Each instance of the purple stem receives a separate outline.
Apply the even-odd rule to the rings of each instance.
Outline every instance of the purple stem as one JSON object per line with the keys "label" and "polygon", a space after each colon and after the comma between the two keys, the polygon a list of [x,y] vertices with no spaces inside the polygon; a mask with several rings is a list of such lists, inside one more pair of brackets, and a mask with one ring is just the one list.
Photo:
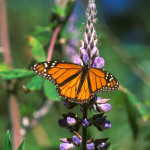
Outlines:
{"label": "purple stem", "polygon": [[[10,80],[12,81],[8,82],[8,90],[7,88],[8,95],[8,99],[10,106],[10,114],[12,127],[13,133],[13,145],[15,150],[18,148],[22,141],[22,138],[20,132],[21,127],[20,122],[19,112],[17,99],[15,93],[14,95],[12,90],[11,93],[9,87],[12,87],[16,82],[14,80]],[[10,70],[11,69],[13,68],[11,55],[9,43],[8,32],[7,19],[7,15],[6,11],[5,2],[4,0],[0,0],[0,27],[1,39],[3,50],[4,63],[10,66]]]}
{"label": "purple stem", "polygon": [[5,2],[4,0],[0,0],[0,21],[1,33],[0,31],[1,35],[1,39],[3,48],[4,62],[5,63],[9,65],[12,65],[12,61],[11,56],[9,42],[8,34],[7,19],[7,14],[5,6]]}
{"label": "purple stem", "polygon": [[52,39],[49,46],[47,58],[47,61],[50,61],[52,57],[53,52],[55,43],[56,43],[56,40],[61,28],[61,26],[57,26],[54,31],[52,37]]}

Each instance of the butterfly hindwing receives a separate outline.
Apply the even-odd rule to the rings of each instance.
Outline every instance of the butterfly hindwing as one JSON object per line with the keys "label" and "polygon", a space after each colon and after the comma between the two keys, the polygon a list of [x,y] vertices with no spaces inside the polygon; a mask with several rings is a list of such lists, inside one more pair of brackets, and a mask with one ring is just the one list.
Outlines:
{"label": "butterfly hindwing", "polygon": [[90,89],[89,88],[88,77],[88,73],[85,77],[80,90],[78,94],[76,102],[77,101],[79,103],[84,103],[89,101],[91,96]]}
{"label": "butterfly hindwing", "polygon": [[118,88],[119,84],[118,80],[110,73],[107,71],[105,71],[101,69],[94,68],[90,68],[89,71],[89,77],[91,89],[91,93],[97,92],[97,93],[105,91],[110,91],[114,90]]}
{"label": "butterfly hindwing", "polygon": [[76,100],[79,103],[84,103],[89,101],[94,97],[96,93],[98,93],[106,91],[111,91],[117,89],[119,85],[118,80],[110,73],[101,69],[94,68],[90,68],[84,78],[84,80],[82,84],[82,86],[78,94],[78,96]]}
{"label": "butterfly hindwing", "polygon": [[63,99],[69,101],[78,103],[77,102],[77,98],[76,100],[78,89],[79,89],[79,85],[81,80],[82,72],[81,72],[75,77],[71,79],[73,80],[70,80],[63,85],[57,87],[57,90],[59,94],[62,98]]}

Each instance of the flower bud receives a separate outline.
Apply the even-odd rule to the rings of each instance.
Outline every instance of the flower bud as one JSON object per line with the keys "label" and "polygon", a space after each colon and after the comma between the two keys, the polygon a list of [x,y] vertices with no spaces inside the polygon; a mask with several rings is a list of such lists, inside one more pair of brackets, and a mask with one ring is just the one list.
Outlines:
{"label": "flower bud", "polygon": [[89,61],[89,57],[88,53],[85,53],[83,56],[83,60],[85,63],[89,63],[90,59]]}
{"label": "flower bud", "polygon": [[62,127],[66,127],[67,125],[67,121],[64,119],[59,119],[58,122],[59,126]]}
{"label": "flower bud", "polygon": [[80,48],[80,55],[82,56],[86,54],[86,52],[83,46]]}
{"label": "flower bud", "polygon": [[91,52],[91,48],[89,44],[87,47],[87,53],[90,53]]}
{"label": "flower bud", "polygon": [[101,116],[103,117],[97,118],[94,122],[94,124],[98,129],[103,130],[107,129],[111,127],[111,125],[110,121],[106,120],[106,116]]}
{"label": "flower bud", "polygon": [[82,123],[82,126],[87,127],[89,126],[89,121],[85,118]]}
{"label": "flower bud", "polygon": [[[98,55],[98,51],[97,47],[93,47],[92,51],[91,52],[91,57],[96,57]],[[96,61],[94,61],[95,63],[95,68],[96,66]],[[93,65],[92,67],[94,67]]]}
{"label": "flower bud", "polygon": [[100,150],[106,147],[104,146],[106,145],[105,142],[103,142],[97,146],[97,149]]}

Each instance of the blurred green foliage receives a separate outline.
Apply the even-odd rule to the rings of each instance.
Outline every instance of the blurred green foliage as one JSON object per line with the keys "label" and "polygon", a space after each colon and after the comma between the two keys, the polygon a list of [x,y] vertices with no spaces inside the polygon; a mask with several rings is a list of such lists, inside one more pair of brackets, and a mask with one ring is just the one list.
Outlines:
{"label": "blurred green foliage", "polygon": [[[10,139],[10,134],[8,130],[5,138],[4,147],[3,145],[3,150],[13,150],[13,149]],[[20,145],[17,150],[23,150],[24,144],[24,140]]]}
{"label": "blurred green foliage", "polygon": [[[72,135],[65,130],[59,127],[57,123],[58,119],[61,118],[61,114],[69,111],[63,106],[57,93],[54,85],[47,80],[36,75],[28,69],[35,61],[40,62],[46,60],[46,55],[49,43],[54,29],[58,23],[55,18],[53,21],[49,22],[51,16],[52,17],[53,13],[61,17],[65,17],[67,15],[68,5],[66,11],[62,10],[60,6],[54,6],[52,1],[42,1],[36,0],[28,1],[12,2],[8,0],[7,3],[9,28],[10,32],[10,42],[15,69],[11,70],[1,62],[0,67],[0,75],[1,77],[0,82],[3,88],[6,80],[15,79],[18,81],[17,88],[17,95],[19,100],[20,110],[20,116],[22,117],[27,116],[31,122],[35,118],[33,114],[45,103],[45,99],[49,98],[53,103],[47,115],[40,120],[36,126],[26,131],[25,136],[25,149],[30,150],[47,150],[45,149],[57,150],[60,142],[59,139],[65,137],[71,137]],[[107,118],[111,121],[112,126],[109,130],[99,133],[94,127],[90,127],[88,134],[96,139],[100,137],[104,138],[106,137],[110,137],[111,147],[114,150],[150,150],[150,104],[149,85],[144,82],[132,69],[129,65],[124,62],[123,58],[127,59],[128,55],[124,55],[124,51],[129,53],[134,63],[140,65],[142,69],[150,76],[150,71],[149,67],[150,63],[150,55],[149,51],[150,47],[148,44],[143,45],[139,43],[137,44],[131,42],[129,43],[117,43],[116,39],[120,38],[118,34],[114,35],[115,38],[111,38],[111,34],[102,25],[101,19],[99,24],[96,24],[96,29],[101,37],[99,41],[100,56],[105,59],[105,69],[109,71],[116,76],[122,86],[125,87],[123,90],[111,93],[111,92],[98,94],[103,98],[110,98],[111,100],[112,109]],[[4,139],[6,131],[11,128],[9,118],[5,108],[8,108],[6,100],[7,94],[4,88],[0,92],[1,99],[0,120],[1,120],[0,129],[1,133],[0,138],[0,148],[4,150],[11,150],[12,148],[9,132],[8,131],[4,142]],[[68,21],[65,23],[55,47],[53,58],[57,57],[58,54],[62,60],[68,60],[66,52],[63,54],[57,50],[65,49],[64,45],[61,45],[59,40],[64,38],[67,42],[76,35],[68,33]],[[78,2],[76,5],[75,12],[78,18],[76,26],[78,41],[82,38],[82,33],[80,31],[81,28],[84,32],[84,26],[80,23],[85,21],[85,9],[83,3]],[[26,94],[22,89],[22,85],[26,85],[26,87],[30,92]],[[143,19],[147,27],[150,23],[144,14]],[[80,115],[79,108],[72,109]],[[113,30],[115,28],[111,28],[114,33],[118,33],[119,29]],[[19,150],[23,149],[23,142],[18,149]],[[143,15],[145,10],[140,10]],[[129,20],[125,25],[130,25]],[[115,26],[121,26],[117,22]],[[95,112],[89,112],[89,116]],[[117,54],[119,50],[122,55]],[[76,49],[79,49],[79,45],[77,45]],[[102,16],[98,15],[98,19]],[[66,46],[69,43],[65,43]]]}

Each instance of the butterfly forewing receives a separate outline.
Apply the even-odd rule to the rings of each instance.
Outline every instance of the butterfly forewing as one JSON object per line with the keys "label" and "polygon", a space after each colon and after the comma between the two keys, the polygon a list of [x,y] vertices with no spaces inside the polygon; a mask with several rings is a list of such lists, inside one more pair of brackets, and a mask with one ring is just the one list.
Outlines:
{"label": "butterfly forewing", "polygon": [[80,82],[82,73],[82,66],[70,63],[66,63],[58,61],[50,61],[48,62],[44,62],[38,63],[31,67],[32,70],[37,74],[43,77],[48,79],[49,80],[57,86],[57,91],[60,96],[65,100],[72,101],[70,102],[75,102],[77,96],[77,92],[79,87]]}
{"label": "butterfly forewing", "polygon": [[62,84],[63,82],[69,78],[70,78],[74,75],[79,73],[80,71],[81,73],[82,68],[81,66],[70,63],[66,63],[58,61],[48,61],[44,62],[38,63],[31,67],[32,70],[37,74],[45,78],[46,78],[52,82],[56,85]]}

